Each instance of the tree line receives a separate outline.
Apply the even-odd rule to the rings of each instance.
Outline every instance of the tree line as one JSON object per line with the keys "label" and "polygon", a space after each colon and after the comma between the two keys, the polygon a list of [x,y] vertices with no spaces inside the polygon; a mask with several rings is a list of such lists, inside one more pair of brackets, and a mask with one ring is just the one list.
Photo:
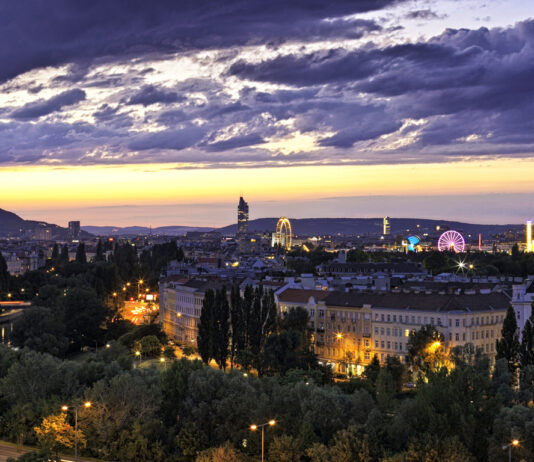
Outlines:
{"label": "tree line", "polygon": [[242,295],[239,287],[233,286],[229,295],[224,287],[214,290],[210,289],[206,291],[199,320],[197,344],[199,353],[204,363],[209,364],[213,359],[223,371],[228,365],[232,368],[237,365],[245,371],[252,369],[260,375],[270,375],[281,374],[290,369],[299,368],[305,370],[320,370],[316,356],[311,349],[309,332],[307,328],[308,315],[305,309],[301,308],[292,309],[282,317],[278,315],[273,292],[264,290],[261,286],[256,287],[246,286]]}

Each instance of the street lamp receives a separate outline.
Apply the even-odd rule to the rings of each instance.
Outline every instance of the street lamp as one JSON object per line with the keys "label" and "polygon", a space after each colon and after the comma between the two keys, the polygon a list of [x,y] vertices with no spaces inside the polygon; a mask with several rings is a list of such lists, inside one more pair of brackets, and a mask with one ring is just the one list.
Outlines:
{"label": "street lamp", "polygon": [[90,408],[93,404],[89,401],[87,401],[80,405],[69,406],[67,405],[62,405],[61,408],[62,411],[65,412],[72,408],[74,410],[75,420],[75,426],[74,433],[75,431],[74,448],[75,453],[74,456],[74,461],[77,462],[78,458],[78,407]]}
{"label": "street lamp", "polygon": [[504,450],[508,449],[508,458],[509,462],[513,461],[512,460],[512,447],[515,447],[519,445],[519,441],[517,439],[513,439],[508,445],[504,445],[503,447],[503,451]]}
{"label": "street lamp", "polygon": [[259,428],[261,428],[262,433],[261,446],[261,461],[263,462],[264,460],[264,429],[267,425],[269,426],[273,426],[277,423],[276,422],[273,418],[267,422],[259,425],[253,424],[249,427],[251,431],[255,431]]}

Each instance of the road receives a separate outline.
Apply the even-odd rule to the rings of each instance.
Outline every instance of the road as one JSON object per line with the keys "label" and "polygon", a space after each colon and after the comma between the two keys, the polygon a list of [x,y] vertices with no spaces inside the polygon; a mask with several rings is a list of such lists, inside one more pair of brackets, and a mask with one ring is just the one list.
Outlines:
{"label": "road", "polygon": [[[22,449],[18,449],[14,446],[8,445],[0,442],[0,462],[6,462],[9,457],[16,459],[25,452],[29,452],[32,448],[25,447]],[[68,462],[72,462],[74,458],[70,456],[66,458],[62,458],[62,461]],[[95,460],[94,458],[92,461],[78,457],[78,462],[94,462]]]}

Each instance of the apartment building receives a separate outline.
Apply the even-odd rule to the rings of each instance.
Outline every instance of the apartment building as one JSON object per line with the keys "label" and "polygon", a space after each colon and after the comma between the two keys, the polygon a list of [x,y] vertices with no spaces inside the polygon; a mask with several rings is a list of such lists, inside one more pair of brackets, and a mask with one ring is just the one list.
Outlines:
{"label": "apartment building", "polygon": [[210,289],[215,290],[219,289],[224,285],[219,281],[201,279],[179,280],[172,281],[172,280],[160,283],[160,322],[165,333],[177,342],[182,344],[186,343],[196,346],[198,331],[198,326],[203,302],[206,291]]}
{"label": "apartment building", "polygon": [[409,333],[426,325],[432,325],[444,335],[447,349],[471,343],[492,358],[495,354],[495,343],[501,334],[502,324],[511,300],[505,292],[494,292],[442,293],[401,291],[382,293],[371,292],[311,291],[295,289],[287,289],[278,295],[277,302],[282,312],[292,306],[304,306],[310,315],[310,327],[314,340],[314,346],[320,360],[330,365],[339,373],[359,374],[375,354],[382,363],[389,356],[398,356],[404,363],[408,352]]}

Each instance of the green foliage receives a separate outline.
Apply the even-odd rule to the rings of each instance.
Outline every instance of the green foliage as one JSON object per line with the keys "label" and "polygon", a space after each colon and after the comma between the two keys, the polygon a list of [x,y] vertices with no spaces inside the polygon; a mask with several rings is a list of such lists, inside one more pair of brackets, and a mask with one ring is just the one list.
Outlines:
{"label": "green foliage", "polygon": [[63,322],[61,314],[49,308],[39,307],[34,307],[24,311],[20,317],[15,322],[10,336],[12,344],[19,347],[27,347],[39,352],[45,353],[49,353],[55,356],[64,357],[69,347],[69,339],[65,334],[66,327]]}
{"label": "green foliage", "polygon": [[10,276],[8,272],[7,265],[7,264],[3,256],[0,251],[0,294],[3,292],[7,292],[9,289]]}
{"label": "green foliage", "polygon": [[152,358],[161,356],[161,350],[162,346],[157,336],[153,335],[149,335],[142,337],[139,341],[139,351],[141,351],[142,356],[148,358]]}
{"label": "green foliage", "polygon": [[510,306],[505,317],[501,334],[501,339],[496,340],[497,359],[505,359],[507,362],[508,368],[512,376],[513,383],[515,383],[515,378],[519,363],[520,346],[518,332],[517,323],[514,308]]}
{"label": "green foliage", "polygon": [[442,368],[447,366],[447,354],[444,350],[444,339],[443,334],[438,331],[434,326],[427,325],[422,327],[417,331],[412,331],[409,336],[407,361],[412,367],[414,372],[419,376],[426,376],[431,372],[435,372]]}
{"label": "green foliage", "polygon": [[75,260],[78,263],[84,265],[87,263],[87,259],[85,249],[85,245],[82,241],[77,248]]}

